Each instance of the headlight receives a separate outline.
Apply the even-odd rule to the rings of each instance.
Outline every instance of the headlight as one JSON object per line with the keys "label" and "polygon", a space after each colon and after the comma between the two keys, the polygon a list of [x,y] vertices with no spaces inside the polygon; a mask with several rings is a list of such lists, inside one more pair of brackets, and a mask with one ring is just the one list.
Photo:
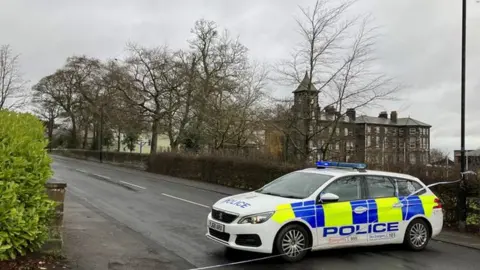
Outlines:
{"label": "headlight", "polygon": [[246,216],[240,219],[238,223],[241,224],[260,224],[265,222],[268,221],[273,214],[275,212],[265,212],[267,213],[263,213]]}

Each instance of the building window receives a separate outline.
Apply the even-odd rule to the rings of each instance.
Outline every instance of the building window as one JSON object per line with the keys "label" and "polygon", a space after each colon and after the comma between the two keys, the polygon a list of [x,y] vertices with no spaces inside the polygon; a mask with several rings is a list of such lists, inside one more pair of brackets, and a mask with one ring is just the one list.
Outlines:
{"label": "building window", "polygon": [[339,136],[340,131],[338,127],[337,127],[335,131],[337,136]]}
{"label": "building window", "polygon": [[416,129],[414,128],[410,128],[409,132],[411,136],[412,135],[415,135],[416,133]]}
{"label": "building window", "polygon": [[349,150],[353,150],[354,148],[354,142],[352,141],[348,141],[347,144],[347,149]]}
{"label": "building window", "polygon": [[404,135],[404,130],[403,129],[399,129],[399,135],[402,136]]}
{"label": "building window", "polygon": [[371,127],[369,125],[367,128],[367,132],[370,133],[371,131]]}
{"label": "building window", "polygon": [[343,136],[348,136],[348,128],[344,128],[344,133],[345,135]]}
{"label": "building window", "polygon": [[410,164],[416,164],[416,158],[414,153],[410,153],[409,158]]}
{"label": "building window", "polygon": [[367,147],[370,147],[371,145],[371,136],[367,136]]}
{"label": "building window", "polygon": [[429,134],[429,129],[427,127],[426,132],[427,137]]}
{"label": "building window", "polygon": [[380,133],[380,127],[376,126],[378,127],[375,127],[375,131],[377,134]]}
{"label": "building window", "polygon": [[380,138],[378,135],[376,138],[376,148],[379,148],[380,146]]}
{"label": "building window", "polygon": [[329,127],[329,134],[332,134],[333,128],[331,127]]}
{"label": "building window", "polygon": [[393,135],[397,135],[397,128],[392,128],[392,131]]}
{"label": "building window", "polygon": [[384,133],[385,135],[388,134],[388,127],[385,127],[384,129]]}
{"label": "building window", "polygon": [[392,141],[392,148],[397,148],[397,141],[398,140],[394,139]]}
{"label": "building window", "polygon": [[416,148],[416,139],[414,138],[410,138],[409,144],[410,148]]}

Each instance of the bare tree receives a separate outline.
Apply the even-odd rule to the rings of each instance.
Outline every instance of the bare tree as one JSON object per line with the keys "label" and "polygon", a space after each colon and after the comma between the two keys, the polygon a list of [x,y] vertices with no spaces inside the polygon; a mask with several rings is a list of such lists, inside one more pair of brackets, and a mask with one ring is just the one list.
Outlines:
{"label": "bare tree", "polygon": [[38,96],[34,96],[33,101],[35,105],[34,112],[46,125],[48,138],[50,148],[52,143],[54,130],[56,127],[56,120],[63,114],[63,110],[57,103],[47,96],[42,95]]}
{"label": "bare tree", "polygon": [[25,85],[27,83],[24,81],[20,72],[19,61],[19,55],[15,55],[9,45],[1,45],[0,48],[0,109],[16,109],[24,105],[27,101],[27,97]]}
{"label": "bare tree", "polygon": [[82,97],[77,93],[75,88],[72,84],[75,76],[72,71],[59,69],[53,74],[43,78],[36,84],[32,87],[34,96],[42,100],[48,100],[62,108],[66,117],[70,120],[71,128],[71,136],[69,146],[76,148],[78,145],[78,119],[79,117],[77,112],[81,110],[84,104],[83,105]]}
{"label": "bare tree", "polygon": [[158,136],[161,126],[161,120],[169,114],[167,101],[173,97],[170,94],[172,89],[176,89],[181,86],[183,82],[174,78],[177,75],[172,75],[175,71],[175,62],[172,53],[167,46],[156,48],[145,48],[129,43],[128,48],[131,54],[126,61],[126,69],[129,75],[130,81],[119,88],[123,93],[124,97],[133,105],[141,108],[143,114],[151,119],[151,145],[150,153],[153,154],[157,153]]}
{"label": "bare tree", "polygon": [[[196,136],[195,140],[202,140],[213,148],[219,144],[218,140],[223,140],[217,136],[211,137],[212,133],[221,129],[223,133],[228,132],[222,127],[222,117],[228,118],[229,115],[220,116],[221,112],[226,113],[223,109],[231,96],[230,94],[237,89],[239,79],[248,71],[247,48],[237,39],[231,38],[229,33],[226,29],[221,33],[214,21],[198,20],[192,30],[193,37],[189,42],[194,54],[197,55],[199,63],[197,68],[199,93],[194,101],[195,107],[195,121],[192,125],[191,129],[198,133],[202,132],[201,136]],[[194,144],[200,144],[198,141]]]}
{"label": "bare tree", "polygon": [[161,122],[162,128],[167,133],[172,151],[176,151],[181,142],[187,137],[187,131],[188,125],[192,122],[194,105],[194,100],[198,98],[198,73],[197,69],[199,64],[199,58],[194,53],[181,51],[174,52],[174,63],[165,81],[167,92],[165,98],[166,114]]}
{"label": "bare tree", "polygon": [[[116,83],[124,80],[128,80],[128,74],[124,72],[121,65],[116,61],[107,61],[104,65],[104,71],[98,83],[103,86],[108,97],[106,104],[105,115],[106,120],[110,123],[110,128],[115,129],[117,145],[117,151],[121,150],[122,141],[126,141],[130,150],[134,149],[135,140],[143,131],[147,130],[148,124],[150,119],[146,117],[142,114],[142,108],[139,106],[131,106],[132,102],[124,97],[124,95],[121,91],[122,88]],[[122,139],[122,134],[129,139]]]}
{"label": "bare tree", "polygon": [[[324,159],[332,142],[339,139],[335,134],[336,127],[345,119],[345,108],[357,109],[372,106],[383,100],[391,99],[400,88],[393,84],[391,79],[384,74],[375,70],[375,59],[372,52],[376,37],[374,28],[369,27],[369,16],[362,17],[346,18],[346,13],[355,1],[349,1],[330,7],[328,0],[318,0],[311,10],[307,8],[300,8],[303,16],[297,21],[301,38],[301,42],[292,55],[292,60],[283,61],[277,65],[277,71],[280,76],[281,82],[289,84],[300,83],[308,94],[304,106],[310,105],[310,109],[302,109],[302,113],[292,114],[288,120],[296,124],[287,125],[289,130],[296,135],[289,136],[291,143],[297,152],[301,154],[301,159],[306,160],[314,153],[320,151]],[[333,107],[336,111],[331,118],[319,123],[318,118],[325,110]],[[330,132],[326,135],[322,135],[325,143],[319,146],[319,135],[324,133],[327,128]],[[318,106],[320,96],[323,109]]]}
{"label": "bare tree", "polygon": [[445,152],[440,149],[434,148],[433,147],[430,151],[430,162],[433,163],[444,161],[448,158],[448,153]]}

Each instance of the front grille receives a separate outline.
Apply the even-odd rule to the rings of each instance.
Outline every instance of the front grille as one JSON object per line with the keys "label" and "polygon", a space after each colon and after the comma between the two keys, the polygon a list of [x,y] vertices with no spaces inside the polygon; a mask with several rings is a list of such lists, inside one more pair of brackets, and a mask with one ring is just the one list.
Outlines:
{"label": "front grille", "polygon": [[238,216],[238,215],[231,214],[213,209],[212,210],[212,218],[216,220],[220,221],[224,223],[230,223],[234,221]]}
{"label": "front grille", "polygon": [[258,247],[262,245],[262,244],[261,240],[259,236],[255,234],[244,234],[240,235],[237,235],[236,241],[235,241],[237,245],[254,247]]}
{"label": "front grille", "polygon": [[229,233],[221,232],[211,229],[209,229],[209,234],[214,237],[224,241],[228,242],[230,238],[230,234]]}

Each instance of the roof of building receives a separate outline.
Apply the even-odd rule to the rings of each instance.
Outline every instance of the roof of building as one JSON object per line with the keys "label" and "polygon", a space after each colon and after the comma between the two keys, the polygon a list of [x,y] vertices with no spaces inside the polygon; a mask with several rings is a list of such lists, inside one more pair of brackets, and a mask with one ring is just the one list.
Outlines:
{"label": "roof of building", "polygon": [[363,115],[358,117],[357,116],[355,123],[360,124],[366,124],[385,125],[406,126],[416,126],[431,127],[431,125],[425,123],[409,117],[407,118],[398,118],[396,122],[394,122],[390,119],[382,118],[378,117],[368,116]]}
{"label": "roof of building", "polygon": [[[316,88],[310,80],[310,77],[308,76],[308,72],[305,72],[305,75],[302,81],[297,88],[293,93],[303,92],[307,91],[312,92],[319,92],[318,88],[317,90]],[[310,84],[310,88],[309,86]]]}

